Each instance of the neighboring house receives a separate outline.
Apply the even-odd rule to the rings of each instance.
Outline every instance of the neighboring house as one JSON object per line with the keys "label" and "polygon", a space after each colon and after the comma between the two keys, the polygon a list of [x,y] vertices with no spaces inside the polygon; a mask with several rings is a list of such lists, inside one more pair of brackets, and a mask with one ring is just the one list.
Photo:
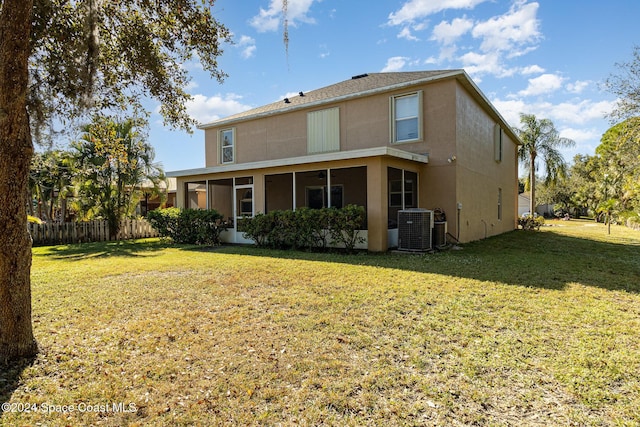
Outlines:
{"label": "neighboring house", "polygon": [[[522,216],[524,214],[529,212],[530,208],[530,192],[523,192],[518,195],[518,216]],[[538,215],[550,218],[555,216],[554,204],[543,204],[541,205],[536,205],[535,211]]]}
{"label": "neighboring house", "polygon": [[518,216],[522,216],[524,214],[529,212],[530,208],[530,193],[528,192],[523,192],[518,195]]}
{"label": "neighboring house", "polygon": [[397,219],[399,210],[410,208],[438,209],[445,212],[449,236],[463,243],[516,229],[517,201],[517,137],[502,117],[463,70],[377,73],[359,75],[345,81],[228,117],[200,126],[205,132],[205,167],[167,173],[177,179],[177,207],[214,208],[230,219],[235,227],[226,235],[230,242],[244,242],[237,220],[257,213],[304,207],[319,208],[324,206],[341,207],[351,203],[364,206],[367,214],[364,247],[372,251],[384,251],[397,245]]}
{"label": "neighboring house", "polygon": [[176,194],[176,178],[170,177],[160,182],[159,188],[155,189],[153,184],[147,180],[141,184],[141,197],[136,207],[136,214],[138,215],[145,216],[150,211],[163,207],[171,207],[175,206]]}

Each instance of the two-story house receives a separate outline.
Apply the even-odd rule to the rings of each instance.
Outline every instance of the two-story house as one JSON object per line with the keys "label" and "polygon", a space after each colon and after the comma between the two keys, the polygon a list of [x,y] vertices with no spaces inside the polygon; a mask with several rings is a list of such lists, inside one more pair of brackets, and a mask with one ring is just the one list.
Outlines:
{"label": "two-story house", "polygon": [[235,224],[225,237],[232,242],[244,242],[241,230],[236,229],[240,218],[261,212],[301,208],[340,207],[353,203],[365,207],[367,215],[364,246],[371,251],[384,251],[397,245],[397,212],[409,208],[437,209],[445,213],[449,236],[464,243],[516,229],[517,196],[517,136],[466,73],[462,70],[403,72],[362,74],[341,82],[199,126],[205,131],[205,167],[168,173],[177,179],[176,205],[184,207],[216,209]]}

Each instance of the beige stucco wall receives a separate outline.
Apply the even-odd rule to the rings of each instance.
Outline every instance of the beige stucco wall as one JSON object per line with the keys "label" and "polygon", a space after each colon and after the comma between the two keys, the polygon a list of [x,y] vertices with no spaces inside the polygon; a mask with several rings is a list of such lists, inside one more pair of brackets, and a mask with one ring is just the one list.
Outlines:
{"label": "beige stucco wall", "polygon": [[[236,163],[244,163],[268,160],[273,160],[307,155],[307,114],[312,111],[338,107],[340,112],[340,151],[346,151],[386,146],[392,146],[406,151],[425,154],[431,150],[435,153],[446,152],[441,145],[452,140],[455,134],[455,127],[452,119],[455,117],[455,79],[400,90],[324,105],[320,108],[303,109],[285,114],[266,117],[219,128],[206,128],[205,136],[206,167],[219,165],[218,131],[232,127],[236,130]],[[391,96],[414,92],[418,90],[423,90],[423,120],[424,138],[417,142],[397,144],[390,144],[390,130],[389,105]]]}
{"label": "beige stucco wall", "polygon": [[[419,207],[429,209],[441,208],[446,213],[449,233],[464,243],[515,229],[517,200],[517,172],[516,145],[504,134],[502,163],[494,160],[494,128],[496,121],[457,79],[448,79],[410,88],[324,105],[320,108],[298,110],[281,115],[275,115],[233,125],[236,132],[236,164],[303,156],[307,156],[307,112],[338,106],[340,113],[340,147],[342,151],[388,146],[411,152],[428,155],[430,161],[427,165],[391,157],[376,157],[311,164],[284,166],[244,172],[230,172],[179,178],[177,199],[178,203],[184,200],[182,183],[192,180],[219,179],[247,175],[254,176],[254,195],[255,213],[265,210],[264,194],[265,174],[300,172],[331,168],[366,166],[366,203],[368,207],[369,245],[370,250],[386,250],[388,211],[387,167],[394,167],[417,172],[419,177],[418,197]],[[417,142],[398,144],[390,144],[389,100],[391,96],[410,93],[423,90],[423,139]],[[217,132],[230,126],[205,129],[206,167],[219,166]],[[289,196],[275,201],[271,210],[291,203]],[[502,219],[498,219],[498,188],[502,189]],[[297,194],[298,206],[304,198],[304,194]],[[458,202],[463,206],[457,210]]]}
{"label": "beige stucco wall", "polygon": [[[513,230],[516,224],[517,180],[516,144],[509,138],[507,133],[503,133],[503,160],[499,162],[495,160],[494,147],[494,129],[496,122],[469,94],[463,86],[457,85],[457,113],[456,134],[457,148],[455,165],[456,169],[456,201],[463,204],[460,213],[460,241],[472,241]],[[498,219],[498,189],[502,189],[502,218]]]}

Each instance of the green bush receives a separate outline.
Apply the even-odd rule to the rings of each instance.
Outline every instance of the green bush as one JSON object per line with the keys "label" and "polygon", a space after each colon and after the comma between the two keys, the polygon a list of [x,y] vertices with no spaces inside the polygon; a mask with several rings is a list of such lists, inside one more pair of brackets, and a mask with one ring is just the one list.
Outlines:
{"label": "green bush", "polygon": [[258,246],[263,247],[268,246],[268,238],[274,227],[272,215],[270,214],[257,213],[253,218],[243,218],[242,223],[243,237],[253,239]]}
{"label": "green bush", "polygon": [[544,225],[545,221],[543,216],[533,216],[530,215],[526,216],[522,216],[518,218],[518,223],[521,229],[526,230],[539,230],[542,225]]}
{"label": "green bush", "polygon": [[336,209],[324,208],[320,209],[300,208],[295,213],[293,222],[294,236],[294,247],[299,248],[322,249],[326,249],[329,242],[330,231],[329,230],[332,216]]}
{"label": "green bush", "polygon": [[220,237],[221,233],[227,229],[227,225],[223,221],[223,216],[215,210],[183,209],[176,208],[168,208],[151,211],[147,215],[147,219],[150,223],[158,232],[161,237],[171,238],[174,242],[184,244],[217,245],[221,243]]}
{"label": "green bush", "polygon": [[342,245],[349,252],[354,252],[356,244],[364,242],[364,238],[359,235],[359,230],[363,228],[363,224],[365,217],[365,210],[362,206],[352,205],[348,205],[345,207],[335,211],[332,220],[330,230],[333,242]]}
{"label": "green bush", "polygon": [[243,219],[243,233],[244,237],[255,241],[256,245],[263,247],[279,248],[312,249],[326,249],[331,241],[335,244],[342,246],[348,251],[353,251],[356,245],[364,240],[359,234],[359,229],[362,228],[366,212],[362,206],[350,205],[342,209],[328,208],[319,209],[301,208],[294,211],[290,210],[280,210],[272,211],[266,214],[258,214],[251,218]]}
{"label": "green bush", "polygon": [[172,236],[176,232],[178,224],[178,218],[180,215],[181,209],[177,208],[166,208],[164,209],[159,209],[148,212],[146,218],[154,229],[158,232],[161,237],[167,238]]}

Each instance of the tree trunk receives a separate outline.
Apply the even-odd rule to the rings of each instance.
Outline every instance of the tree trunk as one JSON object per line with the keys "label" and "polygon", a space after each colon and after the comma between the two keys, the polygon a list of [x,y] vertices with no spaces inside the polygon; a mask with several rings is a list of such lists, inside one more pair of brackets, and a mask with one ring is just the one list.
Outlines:
{"label": "tree trunk", "polygon": [[33,335],[31,320],[31,298],[30,279],[31,257],[31,239],[26,226],[27,207],[25,201],[28,191],[28,180],[30,163],[33,152],[26,102],[28,85],[28,61],[30,50],[29,45],[33,0],[3,0],[0,15],[0,286],[0,363],[33,356],[37,353],[37,345]]}

